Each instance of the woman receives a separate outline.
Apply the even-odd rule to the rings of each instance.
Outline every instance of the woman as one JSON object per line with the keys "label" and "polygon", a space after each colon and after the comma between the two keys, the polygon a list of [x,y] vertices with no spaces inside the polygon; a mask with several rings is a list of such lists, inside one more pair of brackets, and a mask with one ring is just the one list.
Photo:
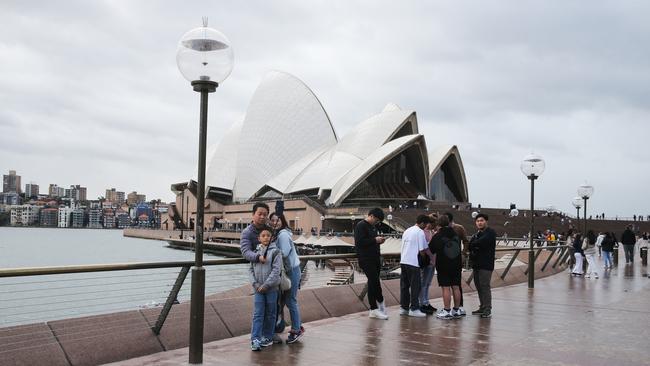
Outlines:
{"label": "woman", "polygon": [[305,331],[301,324],[300,314],[297,299],[297,293],[299,289],[301,277],[300,262],[292,239],[292,235],[291,231],[288,227],[287,221],[283,213],[272,213],[270,217],[271,226],[275,229],[274,241],[282,253],[285,271],[291,282],[291,289],[283,295],[291,318],[291,328],[289,336],[286,341],[287,344],[292,344],[299,340],[303,335]]}
{"label": "woman", "polygon": [[576,232],[575,237],[573,243],[573,247],[575,260],[575,264],[571,273],[576,276],[583,276],[583,263],[582,234]]}
{"label": "woman", "polygon": [[606,232],[601,244],[602,251],[604,258],[605,265],[604,266],[605,269],[609,269],[613,268],[613,263],[612,256],[614,249],[614,241],[611,232]]}
{"label": "woman", "polygon": [[596,273],[595,260],[595,256],[597,252],[596,246],[596,242],[597,238],[593,230],[589,230],[583,242],[582,247],[583,251],[588,263],[587,270],[585,277],[589,279],[593,273],[594,278],[599,279],[597,271]]}
{"label": "woman", "polygon": [[[438,282],[442,290],[444,308],[437,312],[436,317],[442,319],[449,319],[461,317],[460,308],[460,288],[461,282],[462,260],[460,239],[454,230],[449,226],[449,218],[445,215],[441,215],[438,219],[438,230],[429,243],[429,247],[431,251],[436,257],[436,268],[438,275]],[[451,306],[452,293],[453,294],[454,306],[452,310]]]}

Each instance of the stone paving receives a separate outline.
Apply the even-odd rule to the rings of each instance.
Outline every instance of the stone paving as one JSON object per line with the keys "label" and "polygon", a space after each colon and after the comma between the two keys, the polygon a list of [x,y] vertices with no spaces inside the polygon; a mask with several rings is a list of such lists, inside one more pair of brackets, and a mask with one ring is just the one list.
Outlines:
{"label": "stone paving", "polygon": [[[530,292],[525,284],[493,289],[493,318],[485,319],[470,315],[462,319],[445,321],[430,317],[423,319],[398,316],[398,307],[389,308],[390,319],[386,321],[368,319],[365,312],[306,324],[307,332],[301,342],[293,345],[275,345],[260,352],[250,352],[248,335],[206,344],[204,351],[204,365],[494,365],[626,365],[650,365],[650,280],[647,276],[647,268],[636,261],[634,265],[619,264],[617,268],[606,272],[600,270],[600,279],[573,278],[565,272],[536,281],[536,288]],[[184,348],[111,364],[124,366],[145,365],[187,365],[188,349]],[[466,295],[465,301],[468,312],[477,307],[477,295],[473,293]],[[441,300],[437,298],[433,306],[440,307]]]}

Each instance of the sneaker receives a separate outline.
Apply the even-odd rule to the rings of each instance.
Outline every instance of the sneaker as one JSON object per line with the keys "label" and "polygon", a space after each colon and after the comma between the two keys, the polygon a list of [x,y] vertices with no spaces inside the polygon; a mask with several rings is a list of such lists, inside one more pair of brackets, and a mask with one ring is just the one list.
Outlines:
{"label": "sneaker", "polygon": [[270,338],[263,337],[261,341],[260,342],[260,346],[263,347],[267,347],[273,345],[274,343],[273,339],[268,339]]}
{"label": "sneaker", "polygon": [[483,314],[484,310],[481,306],[479,309],[472,311],[472,315],[479,315]]}
{"label": "sneaker", "polygon": [[452,319],[453,317],[450,311],[449,310],[441,309],[437,312],[436,316],[437,318],[442,319]]}
{"label": "sneaker", "polygon": [[274,333],[274,334],[272,338],[273,344],[282,344],[283,342],[282,338],[280,337],[278,333]]}
{"label": "sneaker", "polygon": [[251,341],[251,350],[254,351],[261,351],[261,344],[260,340],[256,339],[255,339]]}
{"label": "sneaker", "polygon": [[422,312],[418,309],[414,310],[410,310],[408,313],[408,316],[413,317],[417,317],[419,318],[426,317],[426,314]]}
{"label": "sneaker", "polygon": [[424,313],[428,315],[431,315],[435,312],[431,309],[434,309],[429,305],[423,305],[425,306],[421,306],[419,310]]}
{"label": "sneaker", "polygon": [[452,309],[451,314],[453,318],[460,318],[461,316],[459,309]]}
{"label": "sneaker", "polygon": [[462,306],[458,308],[458,310],[460,314],[460,316],[466,316],[466,312]]}
{"label": "sneaker", "polygon": [[491,309],[485,309],[481,315],[481,318],[491,318]]}
{"label": "sneaker", "polygon": [[289,335],[286,341],[287,344],[291,344],[296,342],[303,336],[305,331],[303,326],[302,328],[302,325],[298,331],[291,330]]}
{"label": "sneaker", "polygon": [[401,315],[405,315],[405,316],[409,314],[409,310],[407,309],[401,308],[400,306],[400,309],[399,314]]}
{"label": "sneaker", "polygon": [[369,318],[374,318],[383,320],[387,320],[388,318],[388,316],[377,309],[375,309],[369,311]]}
{"label": "sneaker", "polygon": [[596,273],[594,276],[595,279],[598,279],[599,277]]}
{"label": "sneaker", "polygon": [[385,301],[383,302],[377,302],[378,307],[379,311],[380,311],[385,314],[386,314],[386,312]]}
{"label": "sneaker", "polygon": [[584,276],[586,277],[584,278],[589,278],[592,276],[588,274]]}

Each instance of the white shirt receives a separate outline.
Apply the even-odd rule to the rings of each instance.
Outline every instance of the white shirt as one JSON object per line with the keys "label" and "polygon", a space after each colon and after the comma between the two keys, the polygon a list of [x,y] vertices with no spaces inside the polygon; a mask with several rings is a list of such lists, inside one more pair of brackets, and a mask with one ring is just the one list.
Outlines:
{"label": "white shirt", "polygon": [[418,256],[420,251],[425,250],[428,246],[425,235],[424,230],[415,225],[405,230],[402,236],[401,257],[400,264],[404,264],[419,267],[418,262]]}

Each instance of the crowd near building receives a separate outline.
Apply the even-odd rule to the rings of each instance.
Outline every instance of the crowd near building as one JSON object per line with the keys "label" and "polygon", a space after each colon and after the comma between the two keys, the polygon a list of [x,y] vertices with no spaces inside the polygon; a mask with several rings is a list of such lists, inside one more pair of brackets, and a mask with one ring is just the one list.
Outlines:
{"label": "crowd near building", "polygon": [[106,189],[106,195],[95,200],[89,200],[87,196],[87,188],[81,185],[71,185],[67,188],[54,184],[49,184],[47,192],[40,193],[39,185],[33,182],[25,184],[23,191],[21,184],[21,176],[17,174],[15,170],[10,170],[8,174],[3,175],[3,190],[0,194],[0,225],[72,228],[119,229],[133,226],[147,228],[160,226],[160,219],[161,213],[165,214],[167,210],[167,205],[159,200],[147,202],[146,195],[134,191],[128,194],[115,188]]}

